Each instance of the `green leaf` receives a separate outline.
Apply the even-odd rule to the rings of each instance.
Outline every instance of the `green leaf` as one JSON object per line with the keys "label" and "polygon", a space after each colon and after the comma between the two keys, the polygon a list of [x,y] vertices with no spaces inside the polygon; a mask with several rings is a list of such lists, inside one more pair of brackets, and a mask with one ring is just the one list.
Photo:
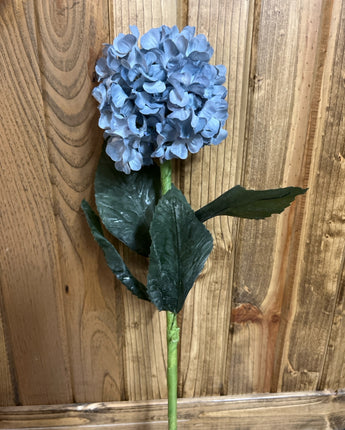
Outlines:
{"label": "green leaf", "polygon": [[297,195],[303,194],[308,190],[297,187],[291,187],[257,191],[251,190],[247,190],[241,186],[237,185],[220,196],[216,199],[200,209],[195,213],[198,219],[203,222],[213,217],[221,215],[225,215],[244,218],[261,219],[280,213],[294,200]]}
{"label": "green leaf", "polygon": [[151,225],[150,231],[152,239],[147,289],[151,301],[160,310],[167,310],[177,314],[181,309],[187,296],[194,282],[201,271],[212,249],[213,243],[211,234],[197,218],[183,195],[176,187],[173,187],[161,198],[156,208]]}
{"label": "green leaf", "polygon": [[83,199],[81,206],[86,216],[88,224],[95,239],[103,251],[108,265],[116,277],[136,296],[141,299],[149,300],[149,298],[145,286],[141,283],[131,274],[115,247],[104,237],[99,217],[95,213],[87,202]]}
{"label": "green leaf", "polygon": [[148,167],[144,167],[138,172],[133,172],[128,175],[118,171],[114,168],[114,163],[103,150],[96,173],[95,184],[95,198],[98,212],[103,223],[107,230],[133,250],[142,255],[148,256],[150,247],[151,240],[149,232],[149,228],[155,207],[158,201],[160,194],[160,171],[158,166],[154,165]]}

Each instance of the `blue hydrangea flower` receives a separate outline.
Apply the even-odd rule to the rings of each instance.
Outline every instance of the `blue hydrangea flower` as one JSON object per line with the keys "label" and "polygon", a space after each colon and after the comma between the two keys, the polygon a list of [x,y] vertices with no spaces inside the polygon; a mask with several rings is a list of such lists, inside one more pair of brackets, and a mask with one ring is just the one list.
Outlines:
{"label": "blue hydrangea flower", "polygon": [[131,34],[119,34],[113,43],[105,46],[104,55],[96,64],[96,73],[100,83],[93,91],[93,95],[99,103],[100,116],[99,123],[107,140],[106,152],[115,163],[116,169],[128,173],[139,170],[144,165],[151,165],[155,157],[162,162],[175,158],[186,159],[189,153],[196,153],[205,145],[218,145],[228,134],[223,128],[227,117],[226,88],[222,85],[225,81],[226,68],[221,65],[214,66],[208,63],[214,51],[203,34],[195,35],[195,27],[186,26],[180,33],[176,26],[170,27],[164,26],[152,29],[142,36],[139,44],[139,32],[136,26],[130,26]]}

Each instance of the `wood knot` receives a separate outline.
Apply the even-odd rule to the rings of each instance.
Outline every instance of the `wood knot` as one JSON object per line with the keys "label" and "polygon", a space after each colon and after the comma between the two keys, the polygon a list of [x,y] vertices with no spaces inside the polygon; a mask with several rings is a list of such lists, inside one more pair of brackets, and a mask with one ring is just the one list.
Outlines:
{"label": "wood knot", "polygon": [[271,321],[272,323],[276,323],[280,322],[280,315],[278,314],[273,314],[271,317]]}
{"label": "wood knot", "polygon": [[261,321],[263,317],[262,313],[260,309],[254,305],[250,303],[242,303],[233,309],[232,312],[231,318],[232,322],[237,323],[244,323],[249,321],[252,322],[261,322]]}

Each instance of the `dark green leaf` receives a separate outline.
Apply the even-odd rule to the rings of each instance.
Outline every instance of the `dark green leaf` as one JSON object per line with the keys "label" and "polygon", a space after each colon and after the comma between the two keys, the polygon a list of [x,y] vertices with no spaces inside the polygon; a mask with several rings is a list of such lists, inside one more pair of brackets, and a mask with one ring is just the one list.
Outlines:
{"label": "dark green leaf", "polygon": [[95,213],[87,202],[84,199],[81,206],[86,216],[88,224],[95,239],[103,251],[108,265],[117,278],[135,295],[139,298],[146,300],[149,300],[145,286],[136,279],[130,272],[114,246],[104,237],[99,217]]}
{"label": "dark green leaf", "polygon": [[150,231],[152,239],[147,289],[151,301],[160,310],[166,310],[177,313],[181,310],[188,293],[192,287],[195,280],[201,271],[212,249],[213,243],[212,236],[204,226],[197,218],[182,193],[173,186],[160,200],[156,208],[151,225]]}
{"label": "dark green leaf", "polygon": [[96,174],[95,185],[95,196],[98,212],[103,223],[107,230],[133,250],[144,256],[148,256],[151,242],[149,228],[152,218],[155,206],[157,204],[160,194],[160,171],[158,166],[154,165],[148,167],[144,167],[138,172],[133,172],[128,175],[116,170],[113,162],[103,150]]}
{"label": "dark green leaf", "polygon": [[256,219],[262,219],[268,217],[273,214],[281,213],[294,200],[297,195],[303,194],[308,190],[297,187],[291,187],[257,191],[251,190],[247,190],[241,186],[237,185],[220,196],[216,199],[200,209],[196,213],[197,218],[203,222],[213,217],[221,215],[225,215],[237,217]]}

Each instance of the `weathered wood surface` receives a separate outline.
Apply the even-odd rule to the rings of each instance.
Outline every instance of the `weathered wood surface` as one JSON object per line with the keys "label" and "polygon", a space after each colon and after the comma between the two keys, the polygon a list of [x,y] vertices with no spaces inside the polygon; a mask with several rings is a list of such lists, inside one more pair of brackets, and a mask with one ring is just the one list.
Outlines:
{"label": "weathered wood surface", "polygon": [[315,130],[313,150],[310,154],[310,177],[308,185],[310,189],[307,196],[301,243],[299,250],[289,312],[286,317],[287,329],[282,357],[278,388],[292,390],[296,387],[307,390],[318,389],[328,386],[330,382],[338,387],[344,384],[344,354],[343,335],[338,330],[344,323],[344,277],[343,279],[345,234],[344,221],[345,210],[344,189],[345,173],[343,159],[345,151],[345,135],[344,124],[345,110],[343,101],[345,96],[344,82],[345,20],[345,2],[334,2],[333,11],[329,9],[329,30],[327,51],[320,91],[320,101],[317,112],[319,120],[314,124]]}
{"label": "weathered wood surface", "polygon": [[[179,396],[184,397],[274,391],[337,389],[345,387],[344,315],[345,173],[344,98],[345,5],[341,0],[188,0],[78,1],[70,0],[1,0],[0,5],[0,199],[0,405],[10,405],[157,399],[166,397],[165,315],[137,299],[112,278],[101,252],[92,239],[79,206],[83,197],[91,201],[93,177],[102,142],[102,133],[97,127],[97,105],[90,95],[94,83],[94,66],[104,44],[121,32],[127,32],[129,24],[137,24],[141,33],[162,24],[196,25],[197,32],[206,34],[215,50],[214,62],[228,67],[229,138],[217,148],[206,148],[183,163],[175,163],[175,183],[183,190],[195,210],[237,183],[253,188],[295,185],[309,187],[308,193],[282,215],[263,221],[242,221],[222,217],[207,222],[216,242],[213,253],[179,317],[181,328]],[[120,248],[139,277],[144,281],[146,261]]]}
{"label": "weathered wood surface", "polygon": [[49,153],[43,93],[44,85],[41,76],[38,45],[42,42],[38,37],[33,1],[21,2],[4,1],[0,5],[0,22],[1,36],[0,66],[2,77],[0,85],[1,113],[0,127],[1,143],[0,149],[1,169],[1,221],[0,225],[1,249],[1,275],[2,317],[5,334],[5,347],[0,350],[7,353],[2,363],[8,362],[11,379],[6,375],[0,384],[12,382],[10,398],[5,398],[1,402],[40,403],[44,401],[58,403],[68,398],[72,400],[71,382],[62,296],[59,252],[57,244],[57,231],[54,215],[53,186],[51,182]]}
{"label": "weathered wood surface", "polygon": [[[296,430],[300,429],[321,430],[331,429],[336,430],[343,430],[345,426],[345,397],[343,393],[320,392],[316,393],[307,392],[305,393],[292,393],[241,396],[233,397],[228,396],[182,399],[178,400],[178,424],[180,429],[232,429],[236,430],[255,429],[275,430],[279,429]],[[93,430],[100,429],[167,429],[167,402],[163,400],[153,401],[102,403],[55,406],[0,408],[0,429],[46,429],[89,429]]]}
{"label": "weathered wood surface", "polygon": [[[243,182],[248,187],[274,188],[278,184],[282,186],[292,185],[309,187],[316,172],[310,169],[310,157],[314,150],[315,140],[312,133],[316,125],[312,110],[319,101],[325,47],[322,43],[327,42],[332,3],[319,1],[306,2],[272,2],[262,1],[261,12],[255,24],[257,37],[252,46],[257,50],[253,56],[252,75],[253,79],[248,112],[247,131],[248,135]],[[232,346],[230,360],[230,392],[265,392],[273,390],[286,390],[285,386],[276,382],[281,376],[276,367],[282,355],[282,349],[288,342],[295,348],[300,348],[294,343],[300,334],[295,332],[291,339],[284,328],[291,311],[291,298],[296,265],[306,263],[298,260],[297,251],[305,244],[300,240],[302,219],[305,215],[303,198],[280,216],[257,222],[249,220],[241,221],[237,239],[233,293],[234,297]],[[310,314],[310,328],[318,317],[318,310]],[[322,293],[312,299],[310,290],[307,300],[316,300],[321,305]],[[301,320],[297,331],[306,332]],[[314,251],[316,259],[318,254],[317,248],[310,248],[310,255]],[[309,220],[307,225],[314,229],[315,225]],[[316,353],[309,343],[310,354]]]}

